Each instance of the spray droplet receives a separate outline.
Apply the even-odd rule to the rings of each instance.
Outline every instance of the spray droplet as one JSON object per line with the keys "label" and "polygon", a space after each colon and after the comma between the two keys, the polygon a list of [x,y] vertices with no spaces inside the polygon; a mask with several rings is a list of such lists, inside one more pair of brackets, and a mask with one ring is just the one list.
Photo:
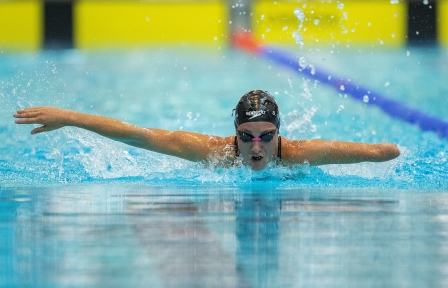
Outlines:
{"label": "spray droplet", "polygon": [[303,46],[303,42],[304,43],[302,35],[297,31],[294,31],[293,33],[293,37],[296,41],[296,43],[301,45],[302,46]]}
{"label": "spray droplet", "polygon": [[299,60],[299,65],[301,68],[305,68],[307,66],[307,62],[305,58],[304,57],[300,57]]}
{"label": "spray droplet", "polygon": [[298,19],[298,20],[302,22],[303,21],[304,21],[305,16],[302,10],[298,8],[297,8],[295,9],[294,10],[294,14]]}
{"label": "spray droplet", "polygon": [[304,43],[303,38],[300,32],[300,29],[301,31],[303,24],[304,19],[305,21],[305,16],[304,12],[300,9],[299,8],[295,8],[294,10],[294,14],[299,21],[298,29],[295,31],[294,31],[292,35],[296,42],[298,44],[302,47]]}
{"label": "spray droplet", "polygon": [[365,95],[363,97],[363,101],[364,103],[368,103],[369,101],[369,96]]}

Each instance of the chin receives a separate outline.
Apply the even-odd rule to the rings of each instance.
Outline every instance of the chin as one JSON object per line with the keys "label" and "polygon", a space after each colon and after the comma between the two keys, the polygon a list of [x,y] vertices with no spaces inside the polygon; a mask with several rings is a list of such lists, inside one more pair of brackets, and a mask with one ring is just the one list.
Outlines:
{"label": "chin", "polygon": [[253,171],[260,171],[264,170],[267,166],[267,164],[260,164],[262,165],[258,164],[260,165],[252,165],[250,166]]}
{"label": "chin", "polygon": [[243,161],[243,165],[250,167],[252,171],[259,171],[264,170],[268,165],[270,163],[265,160],[267,159],[263,159],[256,161],[255,161],[252,159],[246,159],[244,160]]}
{"label": "chin", "polygon": [[258,168],[256,168],[252,167],[252,171],[256,171],[257,172],[261,171],[265,169],[265,167],[261,168],[256,167]]}

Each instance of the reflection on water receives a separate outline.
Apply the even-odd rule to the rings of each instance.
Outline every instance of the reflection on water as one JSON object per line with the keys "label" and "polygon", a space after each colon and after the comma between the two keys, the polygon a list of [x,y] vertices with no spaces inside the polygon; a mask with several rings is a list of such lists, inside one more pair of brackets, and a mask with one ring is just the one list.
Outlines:
{"label": "reflection on water", "polygon": [[123,187],[113,188],[99,185],[90,187],[40,188],[21,190],[0,190],[0,266],[0,286],[38,285],[42,286],[117,287],[121,286],[146,287],[319,287],[325,286],[338,287],[442,287],[448,283],[448,212],[448,196],[444,193],[420,193],[396,190],[314,189],[267,189],[262,187],[225,189],[140,187]]}
{"label": "reflection on water", "polygon": [[236,203],[236,213],[235,234],[238,240],[237,256],[238,262],[238,266],[245,274],[257,286],[274,287],[278,284],[279,256],[279,225],[281,206],[281,201],[274,199],[263,199],[264,197],[243,199]]}

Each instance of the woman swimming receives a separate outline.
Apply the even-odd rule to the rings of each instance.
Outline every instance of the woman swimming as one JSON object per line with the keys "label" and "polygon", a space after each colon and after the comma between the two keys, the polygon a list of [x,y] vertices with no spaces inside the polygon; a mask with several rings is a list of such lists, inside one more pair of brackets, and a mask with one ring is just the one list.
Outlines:
{"label": "woman swimming", "polygon": [[72,126],[88,130],[108,138],[125,143],[132,146],[197,162],[212,162],[216,165],[225,167],[233,165],[237,159],[241,159],[243,165],[249,166],[254,170],[264,170],[271,161],[278,161],[279,165],[288,166],[307,163],[311,165],[340,164],[345,164],[369,161],[378,162],[390,160],[399,156],[400,152],[395,144],[387,143],[374,144],[320,140],[291,140],[279,135],[280,119],[278,108],[275,98],[266,91],[254,90],[243,95],[234,110],[234,120],[236,135],[224,137],[181,131],[171,131],[152,128],[144,128],[120,121],[115,119],[51,107],[33,107],[19,110],[13,116],[19,119],[14,122],[20,124],[39,124],[43,125],[32,130],[31,135],[50,131],[67,126]]}

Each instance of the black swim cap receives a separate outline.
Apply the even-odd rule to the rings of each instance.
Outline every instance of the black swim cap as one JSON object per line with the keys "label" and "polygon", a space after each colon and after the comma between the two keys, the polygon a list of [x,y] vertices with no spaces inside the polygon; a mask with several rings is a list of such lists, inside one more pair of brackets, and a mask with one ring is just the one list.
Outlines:
{"label": "black swim cap", "polygon": [[273,123],[279,130],[280,124],[280,119],[279,115],[278,106],[274,97],[265,91],[259,90],[254,90],[249,92],[242,96],[235,109],[235,116],[234,123],[236,128],[240,125],[247,122],[259,122],[263,121]]}

